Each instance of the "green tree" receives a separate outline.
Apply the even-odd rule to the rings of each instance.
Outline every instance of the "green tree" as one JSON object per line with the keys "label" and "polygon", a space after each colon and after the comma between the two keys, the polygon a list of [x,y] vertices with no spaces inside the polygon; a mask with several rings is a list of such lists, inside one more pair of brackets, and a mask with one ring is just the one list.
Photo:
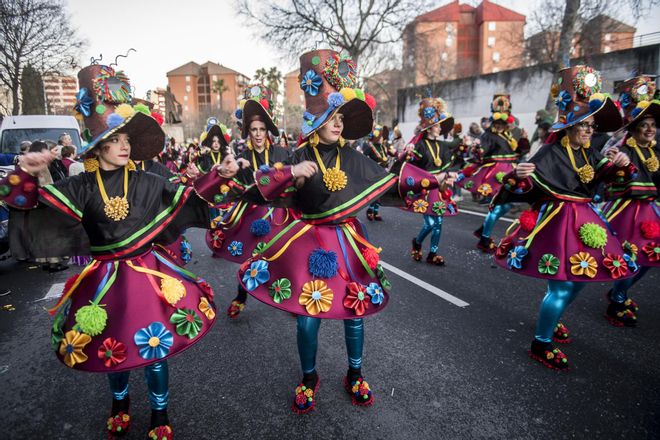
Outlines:
{"label": "green tree", "polygon": [[45,114],[45,110],[44,87],[42,78],[40,73],[29,64],[28,63],[23,70],[21,77],[22,113],[28,115]]}
{"label": "green tree", "polygon": [[228,89],[223,79],[218,79],[218,80],[212,82],[212,91],[215,93],[219,94],[220,98],[219,99],[219,104],[220,110],[223,110],[223,95]]}
{"label": "green tree", "polygon": [[273,97],[279,96],[282,79],[282,75],[277,67],[273,66],[267,70],[266,68],[259,68],[255,73],[253,80],[260,83],[265,85],[272,91]]}

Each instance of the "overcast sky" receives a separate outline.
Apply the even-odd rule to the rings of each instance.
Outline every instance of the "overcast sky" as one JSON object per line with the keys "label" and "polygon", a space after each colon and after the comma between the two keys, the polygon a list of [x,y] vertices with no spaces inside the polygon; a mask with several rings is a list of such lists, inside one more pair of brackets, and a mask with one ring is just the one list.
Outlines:
{"label": "overcast sky", "polygon": [[[136,96],[141,97],[150,89],[167,85],[166,72],[190,61],[201,63],[208,61],[217,62],[252,77],[256,69],[275,65],[285,74],[297,66],[281,61],[281,53],[257,37],[253,30],[247,27],[244,18],[235,14],[235,0],[117,0],[101,2],[97,0],[67,0],[74,25],[89,43],[86,56],[82,61],[86,66],[91,56],[103,55],[103,63],[111,63],[116,55],[125,53],[131,47],[138,51],[127,58],[120,58],[119,68],[125,70],[134,85]],[[660,7],[656,9],[653,13],[636,24],[639,34],[660,31]],[[496,3],[527,15],[540,0],[497,0]],[[632,15],[617,18],[632,24]],[[447,4],[446,0],[439,0],[436,5]],[[465,1],[474,5],[479,1]]]}

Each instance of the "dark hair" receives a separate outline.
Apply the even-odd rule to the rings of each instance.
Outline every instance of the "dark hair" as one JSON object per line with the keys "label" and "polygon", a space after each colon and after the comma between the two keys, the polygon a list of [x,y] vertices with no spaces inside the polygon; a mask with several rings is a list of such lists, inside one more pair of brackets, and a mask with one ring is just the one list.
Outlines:
{"label": "dark hair", "polygon": [[550,130],[551,124],[547,122],[543,122],[538,125],[538,128],[545,130],[546,132]]}
{"label": "dark hair", "polygon": [[39,152],[50,149],[47,143],[43,141],[38,140],[38,141],[31,142],[33,143],[28,147],[28,152]]}
{"label": "dark hair", "polygon": [[633,122],[627,127],[627,132],[632,133],[643,120],[649,119],[653,119],[656,123],[658,122],[656,118],[650,114],[648,114],[643,117],[638,119]]}
{"label": "dark hair", "polygon": [[73,156],[75,152],[75,151],[74,147],[70,146],[63,146],[61,150],[61,155],[63,158],[67,158]]}
{"label": "dark hair", "polygon": [[265,125],[265,121],[261,114],[252,114],[248,122],[248,129],[249,129],[252,122],[256,121],[263,122]]}

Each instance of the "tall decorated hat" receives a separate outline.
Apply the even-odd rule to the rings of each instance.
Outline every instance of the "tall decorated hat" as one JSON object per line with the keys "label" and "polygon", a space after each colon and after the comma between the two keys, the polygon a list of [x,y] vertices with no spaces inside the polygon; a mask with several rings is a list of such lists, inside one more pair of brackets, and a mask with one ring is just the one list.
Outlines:
{"label": "tall decorated hat", "polygon": [[618,109],[609,95],[602,92],[602,82],[600,72],[588,66],[578,65],[560,70],[558,80],[551,86],[551,94],[558,108],[558,119],[551,127],[551,131],[556,132],[570,127],[593,115],[598,132],[609,132],[618,130],[622,125],[622,119]]}
{"label": "tall decorated hat", "polygon": [[379,143],[389,138],[389,129],[387,126],[383,126],[379,124],[374,124],[373,128],[369,136],[370,140],[375,143]]}
{"label": "tall decorated hat", "polygon": [[641,75],[627,80],[620,84],[616,90],[619,94],[618,102],[624,114],[624,119],[625,127],[629,127],[644,118],[649,116],[654,118],[657,123],[660,116],[660,101],[653,99],[656,92],[656,84],[652,77],[648,75]]}
{"label": "tall decorated hat", "polygon": [[250,123],[256,118],[261,120],[265,123],[268,130],[273,136],[279,136],[279,131],[274,121],[273,114],[273,108],[272,93],[270,89],[261,84],[255,84],[247,87],[244,92],[243,98],[239,103],[239,107],[235,112],[235,116],[239,121],[242,132],[242,138],[247,138]]}
{"label": "tall decorated hat", "polygon": [[217,118],[213,117],[209,117],[207,121],[204,131],[200,135],[199,139],[202,146],[211,147],[213,141],[213,137],[217,136],[219,139],[221,147],[226,147],[229,145],[230,137],[226,126],[218,122]]}
{"label": "tall decorated hat", "polygon": [[148,106],[142,103],[133,104],[130,81],[123,71],[116,71],[110,66],[93,64],[82,69],[78,74],[79,89],[76,95],[75,111],[78,119],[83,119],[85,128],[82,134],[85,143],[81,149],[80,153],[88,152],[115,133],[126,133],[130,136],[131,144],[130,158],[136,160],[148,160],[158,155],[165,146],[165,135],[157,119],[162,120],[159,115],[151,112]]}
{"label": "tall decorated hat", "polygon": [[494,122],[500,120],[505,122],[508,124],[513,124],[515,120],[512,114],[512,105],[509,94],[498,93],[493,96],[490,108],[491,112],[491,116],[490,119]]}
{"label": "tall decorated hat", "polygon": [[447,107],[445,102],[442,98],[426,97],[420,103],[418,109],[418,115],[420,119],[420,130],[424,131],[435,125],[440,124],[442,134],[446,134],[453,128],[454,122],[453,116],[447,111]]}
{"label": "tall decorated hat", "polygon": [[369,135],[373,124],[373,110],[376,105],[375,99],[357,86],[357,65],[350,57],[328,49],[324,49],[305,53],[300,58],[300,87],[304,92],[306,108],[301,129],[303,138],[307,138],[320,128],[338,112],[344,115],[344,123],[343,136],[348,139],[356,139]]}

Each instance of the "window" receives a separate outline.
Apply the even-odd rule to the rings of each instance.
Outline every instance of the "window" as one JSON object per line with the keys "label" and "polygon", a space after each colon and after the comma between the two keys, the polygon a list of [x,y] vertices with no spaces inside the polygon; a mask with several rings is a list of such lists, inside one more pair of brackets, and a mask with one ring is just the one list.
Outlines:
{"label": "window", "polygon": [[493,67],[492,69],[492,73],[498,73],[500,71],[499,67]]}
{"label": "window", "polygon": [[497,63],[498,62],[500,61],[500,53],[498,52],[493,52],[492,57],[493,62]]}
{"label": "window", "polygon": [[488,30],[491,31],[495,31],[496,29],[496,22],[489,22],[488,25]]}
{"label": "window", "polygon": [[487,43],[488,47],[494,47],[496,39],[494,38],[496,37],[488,37]]}
{"label": "window", "polygon": [[186,92],[189,93],[190,93],[191,90],[191,86],[190,85],[186,85]]}
{"label": "window", "polygon": [[454,29],[454,27],[452,23],[447,23],[445,27],[446,32],[449,33],[453,33]]}
{"label": "window", "polygon": [[445,52],[444,51],[441,55],[441,60],[443,61],[447,61],[448,59],[448,54]]}
{"label": "window", "polygon": [[186,82],[190,82],[190,76],[186,76],[185,79]]}
{"label": "window", "polygon": [[212,78],[213,81],[217,81],[218,77],[217,79],[217,75],[213,75]]}
{"label": "window", "polygon": [[188,100],[188,96],[186,95],[184,95],[184,102],[187,102]]}
{"label": "window", "polygon": [[612,40],[611,39],[612,35],[610,33],[606,33],[604,36],[604,41],[608,42]]}
{"label": "window", "polygon": [[184,107],[185,112],[186,111],[190,110],[189,109],[189,108],[186,104]]}
{"label": "window", "polygon": [[453,44],[453,38],[450,36],[449,35],[446,39],[446,45],[447,47],[451,47]]}
{"label": "window", "polygon": [[607,53],[611,51],[611,47],[609,45],[605,45],[603,51],[605,53]]}

